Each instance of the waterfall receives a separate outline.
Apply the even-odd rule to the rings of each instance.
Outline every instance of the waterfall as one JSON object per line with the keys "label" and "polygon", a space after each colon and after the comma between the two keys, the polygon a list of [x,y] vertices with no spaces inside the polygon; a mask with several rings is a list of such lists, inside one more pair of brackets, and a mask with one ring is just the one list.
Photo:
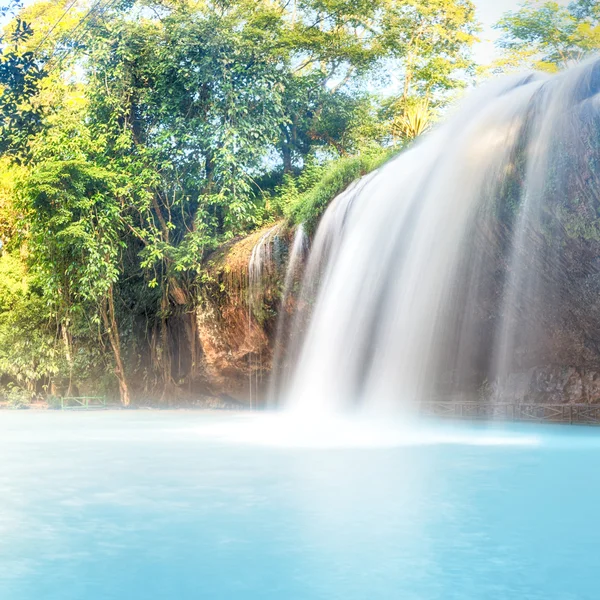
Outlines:
{"label": "waterfall", "polygon": [[[313,299],[329,265],[329,257],[336,252],[341,239],[346,218],[353,201],[364,186],[375,174],[374,172],[353,183],[333,200],[321,221],[311,248],[307,265],[303,274],[300,269],[305,259],[305,255],[308,250],[308,239],[302,225],[297,229],[287,266],[283,298],[278,319],[274,358],[269,393],[270,404],[277,404],[282,392],[289,387],[294,368],[299,356],[305,330],[312,314]],[[287,315],[287,304],[292,295],[295,300],[292,319]],[[299,293],[294,293],[293,286],[296,279],[302,274],[302,283]]]}
{"label": "waterfall", "polygon": [[278,224],[270,228],[262,234],[258,241],[252,249],[248,264],[248,305],[250,318],[253,314],[258,317],[260,312],[263,298],[263,280],[266,273],[272,268],[272,260],[273,240],[282,225]]}
{"label": "waterfall", "polygon": [[288,316],[290,307],[288,306],[294,295],[294,288],[301,277],[303,264],[309,251],[309,240],[302,223],[296,229],[289,254],[283,288],[283,292],[279,310],[274,346],[274,350],[268,396],[270,405],[276,404],[282,386],[287,379],[289,371],[287,362],[284,355],[286,350],[291,347],[289,320]]}
{"label": "waterfall", "polygon": [[[539,321],[527,317],[533,313],[552,309],[557,300],[554,296],[557,288],[555,279],[560,275],[560,253],[556,243],[551,245],[536,243],[536,236],[549,236],[556,242],[560,237],[561,224],[548,214],[554,197],[573,197],[573,186],[568,185],[572,177],[589,173],[590,165],[586,164],[586,152],[590,161],[599,161],[593,139],[588,151],[585,146],[590,140],[586,134],[598,134],[598,117],[600,109],[600,61],[594,61],[564,72],[547,83],[538,95],[529,113],[527,159],[524,171],[525,181],[521,195],[520,207],[515,223],[508,261],[511,266],[507,279],[502,301],[503,318],[498,327],[494,350],[494,371],[500,396],[511,392],[504,387],[513,367],[516,352],[531,351],[530,345],[523,343],[524,338],[536,340],[545,333],[539,329]],[[588,193],[589,185],[576,185],[577,196]]]}
{"label": "waterfall", "polygon": [[[248,338],[251,342],[253,324],[254,320],[262,321],[263,316],[263,307],[265,279],[270,275],[273,268],[273,248],[278,238],[277,235],[282,225],[278,223],[262,234],[252,249],[248,264],[247,306],[248,310]],[[259,372],[262,361],[262,356],[255,357],[252,352],[249,352],[248,362],[249,390],[250,407],[253,408],[258,399],[259,383]]]}
{"label": "waterfall", "polygon": [[[309,256],[291,337],[294,370],[284,395],[288,407],[313,413],[359,407],[378,411],[412,406],[441,392],[472,390],[485,378],[504,379],[511,370],[525,368],[549,325],[556,298],[561,229],[556,217],[581,186],[574,175],[585,171],[586,149],[597,139],[599,116],[600,61],[591,61],[552,77],[539,74],[504,77],[476,89],[443,124],[393,160],[340,195],[323,215]],[[489,311],[490,318],[481,317],[482,305]]]}

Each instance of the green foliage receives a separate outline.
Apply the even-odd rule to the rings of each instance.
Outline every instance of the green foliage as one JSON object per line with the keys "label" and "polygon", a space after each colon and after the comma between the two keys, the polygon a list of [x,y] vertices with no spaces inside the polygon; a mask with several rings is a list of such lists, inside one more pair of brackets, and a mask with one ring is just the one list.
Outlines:
{"label": "green foliage", "polygon": [[19,409],[27,408],[31,401],[31,395],[24,389],[14,384],[10,384],[3,390],[2,394],[6,400],[10,408]]}
{"label": "green foliage", "polygon": [[314,231],[318,220],[330,202],[353,182],[382,165],[393,155],[394,151],[379,148],[375,148],[359,155],[340,159],[322,168],[318,180],[300,181],[299,187],[290,182],[280,190],[281,200],[286,206],[285,212],[290,220],[296,224],[303,223],[309,233]]}
{"label": "green foliage", "polygon": [[580,60],[600,48],[600,4],[589,0],[576,0],[566,5],[554,1],[542,2],[526,2],[516,11],[508,12],[496,26],[503,34],[499,44],[507,52],[499,67],[516,67],[529,63],[537,68],[553,72],[574,60]]}
{"label": "green foliage", "polygon": [[0,381],[27,390],[30,396],[39,384],[46,382],[60,371],[62,356],[56,345],[54,337],[47,327],[48,310],[40,295],[34,288],[23,261],[17,255],[5,253],[0,256]]}
{"label": "green foliage", "polygon": [[24,264],[18,257],[12,254],[5,253],[0,256],[0,312],[5,313],[14,310],[27,294],[28,290],[28,284]]}
{"label": "green foliage", "polygon": [[[0,38],[0,154],[10,154],[16,162],[22,162],[27,158],[29,142],[33,136],[41,130],[43,113],[38,101],[41,83],[45,76],[44,65],[27,46],[33,37],[34,32],[29,22],[17,16],[13,24]],[[4,17],[15,14],[22,6],[22,2],[11,0],[0,4],[0,14]]]}
{"label": "green foliage", "polygon": [[427,130],[431,123],[432,119],[432,113],[426,99],[406,104],[402,112],[396,116],[392,121],[392,133],[395,139],[399,139],[405,141],[410,141],[421,135]]}
{"label": "green foliage", "polygon": [[99,302],[119,276],[118,263],[119,251],[122,246],[120,235],[123,227],[120,217],[121,199],[119,198],[117,176],[106,169],[81,161],[43,162],[28,178],[23,186],[21,207],[28,213],[29,235],[28,240],[35,262],[32,266],[37,274],[49,302]]}

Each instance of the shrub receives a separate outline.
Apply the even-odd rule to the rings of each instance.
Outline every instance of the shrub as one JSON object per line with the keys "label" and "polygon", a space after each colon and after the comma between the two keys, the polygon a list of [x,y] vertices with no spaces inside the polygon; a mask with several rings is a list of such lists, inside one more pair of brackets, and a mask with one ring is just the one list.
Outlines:
{"label": "shrub", "polygon": [[394,150],[377,147],[366,151],[356,156],[344,157],[336,160],[323,167],[320,178],[307,190],[292,197],[285,211],[287,217],[294,224],[303,223],[309,233],[313,232],[320,217],[331,201],[355,180],[378,168],[394,155]]}

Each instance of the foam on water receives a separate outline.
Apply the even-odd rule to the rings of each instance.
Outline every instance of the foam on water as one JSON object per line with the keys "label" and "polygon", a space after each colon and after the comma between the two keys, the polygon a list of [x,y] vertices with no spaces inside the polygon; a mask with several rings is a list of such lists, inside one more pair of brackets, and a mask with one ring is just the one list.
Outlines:
{"label": "foam on water", "polygon": [[204,424],[193,429],[203,440],[212,440],[229,444],[246,444],[272,447],[313,449],[352,448],[370,449],[447,444],[473,446],[536,446],[541,444],[541,438],[535,435],[504,432],[498,427],[480,430],[463,425],[432,423],[415,420],[385,420],[366,417],[362,415],[346,416],[332,416],[316,420],[301,418],[296,414],[267,413],[255,415],[239,414],[237,418]]}

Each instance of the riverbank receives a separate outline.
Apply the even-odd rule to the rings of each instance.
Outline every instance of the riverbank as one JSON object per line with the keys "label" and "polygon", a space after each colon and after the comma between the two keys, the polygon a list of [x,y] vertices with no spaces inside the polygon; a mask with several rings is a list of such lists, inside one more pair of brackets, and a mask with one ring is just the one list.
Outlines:
{"label": "riverbank", "polygon": [[[527,404],[492,402],[428,401],[420,403],[418,412],[421,417],[458,421],[505,422],[546,423],[590,425],[600,425],[600,404]],[[102,406],[76,407],[66,407],[62,409],[68,411],[132,411],[139,410],[162,411],[179,410],[202,411],[237,411],[241,412],[252,411],[248,405],[231,398],[209,397],[208,396],[185,402],[179,401],[168,403],[146,402],[135,403],[126,407],[116,403],[108,402]],[[46,402],[37,401],[26,405],[14,406],[7,402],[0,402],[0,410],[32,410],[36,411],[61,410],[60,405],[52,405]]]}
{"label": "riverbank", "polygon": [[128,406],[124,406],[116,401],[107,400],[105,404],[96,406],[92,405],[88,407],[77,406],[61,407],[60,402],[36,401],[16,405],[7,401],[0,401],[0,410],[32,410],[36,411],[57,410],[76,410],[81,411],[114,410],[210,410],[242,411],[249,410],[248,405],[229,397],[203,396],[195,399],[167,401],[163,402],[151,401],[134,402]]}

